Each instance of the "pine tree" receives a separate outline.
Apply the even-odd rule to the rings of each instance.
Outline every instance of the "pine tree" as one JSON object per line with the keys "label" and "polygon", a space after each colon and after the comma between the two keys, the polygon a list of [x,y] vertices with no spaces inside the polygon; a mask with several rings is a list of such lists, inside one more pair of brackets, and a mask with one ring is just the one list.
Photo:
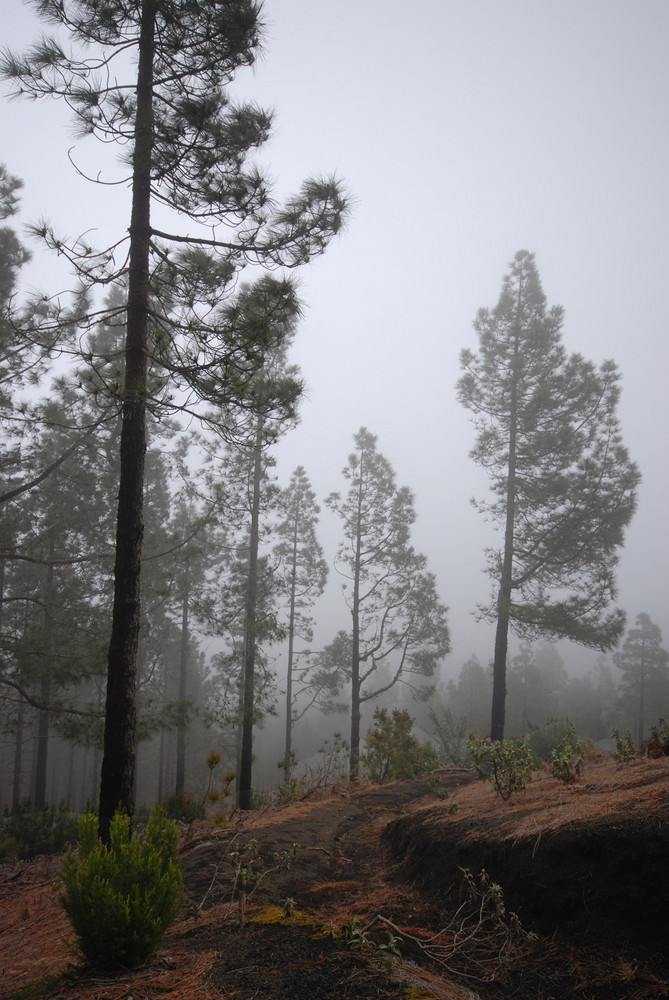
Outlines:
{"label": "pine tree", "polygon": [[[294,267],[321,253],[341,226],[346,208],[340,185],[333,180],[306,182],[298,195],[281,208],[273,204],[268,186],[249,158],[271,133],[271,116],[255,106],[235,106],[225,89],[238,67],[253,65],[261,34],[260,6],[252,0],[115,0],[102,5],[96,0],[35,0],[37,13],[69,34],[78,49],[67,53],[56,38],[44,37],[23,57],[5,52],[1,69],[20,95],[64,98],[75,116],[79,132],[119,146],[122,161],[131,168],[130,228],[113,245],[98,251],[83,237],[71,243],[58,237],[47,223],[37,226],[36,233],[71,261],[86,289],[124,277],[127,281],[123,383],[118,389],[122,410],[113,618],[109,654],[104,755],[99,808],[101,835],[108,840],[110,820],[120,804],[132,815],[134,805],[137,653],[140,623],[140,581],[143,526],[142,504],[147,411],[150,391],[164,406],[191,406],[199,399],[216,399],[221,406],[244,401],[247,382],[260,367],[274,332],[269,316],[257,314],[252,324],[239,328],[231,295],[239,270],[249,262]],[[150,220],[154,205],[166,206],[195,228],[193,233],[159,230]],[[160,384],[149,380],[149,364],[164,374]],[[136,75],[125,80],[132,53],[136,56]],[[295,289],[286,281],[285,293],[293,297]]]}
{"label": "pine tree", "polygon": [[669,714],[669,654],[662,646],[662,634],[660,628],[653,623],[649,615],[644,612],[637,616],[634,628],[629,629],[619,652],[614,655],[614,661],[624,674],[621,685],[623,700],[631,706],[635,742],[639,748],[648,734],[650,725]]}
{"label": "pine tree", "polygon": [[[293,473],[288,485],[278,497],[279,519],[275,532],[279,539],[272,552],[279,560],[283,589],[287,599],[287,648],[285,705],[286,715],[284,755],[284,782],[289,785],[291,779],[293,755],[292,738],[293,726],[296,716],[296,677],[299,652],[295,647],[296,640],[313,641],[313,621],[310,611],[314,603],[323,592],[327,578],[327,564],[316,535],[316,528],[320,509],[304,468],[299,465]],[[307,679],[304,671],[300,671],[300,687],[304,687]]]}
{"label": "pine tree", "polygon": [[[415,518],[413,495],[407,487],[398,487],[389,461],[377,451],[375,437],[364,427],[354,435],[355,448],[342,472],[349,485],[347,494],[331,493],[325,503],[342,519],[343,537],[336,556],[336,569],[345,578],[344,595],[351,614],[350,662],[340,665],[348,675],[351,686],[351,707],[350,770],[352,781],[358,776],[361,706],[401,681],[408,683],[412,676],[430,677],[449,649],[449,635],[445,608],[438,599],[435,577],[427,571],[425,557],[415,552],[410,543],[410,528]],[[338,648],[344,650],[345,644],[340,642]]]}
{"label": "pine tree", "polygon": [[487,569],[496,590],[491,604],[481,609],[483,616],[496,622],[491,736],[500,741],[504,733],[508,636],[509,627],[522,637],[568,638],[602,651],[615,645],[624,627],[624,613],[611,605],[616,596],[615,569],[626,528],[635,510],[639,473],[623,445],[616,412],[620,393],[618,368],[609,360],[598,368],[577,354],[568,356],[560,338],[564,312],[558,306],[548,309],[532,253],[518,252],[506,276],[498,304],[492,311],[480,309],[474,325],[479,337],[479,352],[462,351],[458,395],[462,404],[472,412],[478,435],[471,457],[489,473],[493,500],[476,502],[476,507],[503,530],[503,546],[489,551]]}

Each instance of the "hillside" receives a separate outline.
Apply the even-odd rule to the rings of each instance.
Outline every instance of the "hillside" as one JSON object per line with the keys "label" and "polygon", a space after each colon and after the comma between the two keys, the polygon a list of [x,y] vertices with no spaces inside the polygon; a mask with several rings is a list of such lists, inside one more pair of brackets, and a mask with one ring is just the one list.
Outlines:
{"label": "hillside", "polygon": [[[60,859],[46,858],[3,868],[0,883],[0,996],[87,1000],[214,1000],[362,998],[471,1000],[504,997],[538,1000],[573,995],[588,1000],[637,1000],[669,996],[669,950],[666,945],[667,857],[669,853],[669,759],[621,763],[592,759],[582,779],[569,787],[539,771],[526,789],[505,803],[469,773],[453,772],[442,779],[447,797],[437,799],[426,780],[338,791],[327,797],[231,818],[227,829],[215,832],[204,824],[184,834],[181,852],[188,901],[182,917],[169,931],[154,962],[131,973],[95,973],[79,970],[69,949],[72,939],[54,887]],[[253,869],[264,874],[248,903],[246,926],[238,927],[239,905],[230,898],[236,860],[251,839],[258,844]],[[503,889],[505,906],[519,915],[522,926],[494,909],[495,890],[481,888],[481,868]],[[349,947],[327,929],[345,925],[354,944],[391,945],[390,951]],[[461,868],[469,868],[480,893],[468,904]],[[386,968],[396,937],[401,937],[403,961]],[[279,865],[290,855],[290,868]]]}

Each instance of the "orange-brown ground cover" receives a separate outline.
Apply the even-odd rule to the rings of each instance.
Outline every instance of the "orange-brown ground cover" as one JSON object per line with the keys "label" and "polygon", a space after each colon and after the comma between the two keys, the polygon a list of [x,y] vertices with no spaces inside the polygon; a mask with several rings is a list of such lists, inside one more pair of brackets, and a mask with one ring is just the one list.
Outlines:
{"label": "orange-brown ground cover", "polygon": [[[665,919],[669,836],[669,760],[644,760],[623,765],[591,758],[582,779],[568,787],[541,771],[522,793],[503,803],[489,785],[474,781],[457,788],[447,801],[436,800],[427,782],[393,783],[232,818],[226,830],[214,831],[204,823],[184,834],[181,850],[187,901],[182,917],[170,929],[153,963],[130,973],[99,973],[77,967],[70,930],[58,903],[56,886],[59,858],[5,866],[0,872],[0,997],[30,996],[84,1000],[182,1000],[332,998],[502,998],[580,997],[584,1000],[637,1000],[669,996]],[[463,899],[460,867],[485,868],[503,887],[507,902],[540,937],[535,946],[504,952],[504,967],[496,967],[492,940],[482,925],[479,955],[490,945],[490,979],[457,960],[441,965],[414,943],[442,931]],[[246,927],[238,928],[238,909],[231,896],[233,867],[228,856],[251,838],[256,839],[268,870],[277,851],[295,854],[291,868],[266,875],[250,902]],[[356,952],[323,934],[324,926],[350,923],[354,917],[362,928],[380,915],[389,925],[377,921],[369,936],[382,943],[390,924],[405,934],[404,961],[389,972],[378,954]],[[294,903],[292,923],[280,918],[278,906],[289,897]],[[455,774],[444,783],[456,785],[463,775]]]}

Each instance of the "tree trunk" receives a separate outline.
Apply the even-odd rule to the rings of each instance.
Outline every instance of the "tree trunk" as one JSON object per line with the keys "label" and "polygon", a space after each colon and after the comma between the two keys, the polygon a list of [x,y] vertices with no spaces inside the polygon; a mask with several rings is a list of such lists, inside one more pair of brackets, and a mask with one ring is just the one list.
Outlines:
{"label": "tree trunk", "polygon": [[262,476],[262,455],[263,417],[258,415],[256,429],[256,438],[254,450],[254,461],[247,589],[243,685],[243,697],[241,750],[238,785],[238,804],[240,809],[247,810],[251,808],[253,740],[255,685],[256,629],[259,534],[260,492]]}
{"label": "tree trunk", "polygon": [[[51,690],[50,663],[43,663],[40,687],[40,701],[42,706],[39,710],[37,727],[36,746],[35,779],[33,806],[36,811],[43,811],[46,807],[47,768],[49,731],[49,704],[51,697]],[[49,541],[47,577],[44,598],[44,609],[43,620],[45,636],[49,634],[50,624],[52,620],[54,573],[53,561],[54,557],[54,540],[52,534]]]}
{"label": "tree trunk", "polygon": [[642,637],[641,648],[640,678],[639,693],[639,708],[636,739],[636,746],[640,749],[642,745],[644,737],[644,726],[646,707],[645,708],[646,696],[646,655],[645,657],[646,648],[645,637]]}
{"label": "tree trunk", "polygon": [[[516,335],[511,390],[508,448],[509,452],[506,499],[506,515],[502,572],[497,603],[497,619],[493,671],[493,687],[490,736],[493,742],[502,741],[504,737],[508,640],[512,587],[513,561],[514,555],[517,440],[518,403],[517,396],[517,365],[519,353],[519,336]],[[519,285],[518,296],[518,322],[520,325],[520,307],[521,289]]]}
{"label": "tree trunk", "polygon": [[292,553],[288,637],[288,648],[286,682],[286,715],[284,761],[284,784],[289,785],[292,777],[292,730],[293,726],[292,711],[292,698],[295,622],[296,589],[297,569],[297,552],[299,528],[300,496],[296,495],[295,514],[293,525]]}
{"label": "tree trunk", "polygon": [[349,775],[351,782],[357,781],[359,775],[361,703],[360,698],[361,689],[360,676],[360,586],[362,535],[361,519],[362,515],[363,487],[362,482],[363,478],[362,465],[364,453],[361,454],[360,484],[357,505],[356,544],[352,604],[351,609],[352,615],[351,710],[350,762]]}
{"label": "tree trunk", "polygon": [[[182,597],[182,616],[178,699],[180,704],[180,711],[184,711],[187,689],[189,637],[190,568],[187,562],[185,570],[184,589]],[[177,730],[176,753],[176,770],[175,793],[179,799],[183,798],[185,787],[186,737],[186,721],[184,716],[181,720]]]}
{"label": "tree trunk", "polygon": [[19,701],[15,731],[14,756],[13,781],[12,784],[12,812],[17,813],[20,807],[21,801],[21,775],[23,760],[23,729],[25,705],[22,696]]}
{"label": "tree trunk", "polygon": [[146,437],[145,419],[147,384],[147,356],[151,174],[153,138],[153,71],[156,0],[144,0],[142,10],[137,88],[128,282],[125,382],[123,393],[113,615],[108,664],[103,762],[100,781],[99,828],[102,839],[108,843],[111,820],[118,807],[133,815],[136,759],[136,704],[137,658],[140,622],[140,582],[143,529],[143,496]]}

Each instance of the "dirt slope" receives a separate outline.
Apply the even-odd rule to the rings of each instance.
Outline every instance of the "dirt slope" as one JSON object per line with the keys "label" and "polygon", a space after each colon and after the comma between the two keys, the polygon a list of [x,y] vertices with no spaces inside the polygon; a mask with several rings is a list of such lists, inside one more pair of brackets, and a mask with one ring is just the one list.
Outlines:
{"label": "dirt slope", "polygon": [[440,803],[390,823],[383,836],[395,856],[403,859],[404,870],[432,897],[448,899],[459,866],[478,871],[483,867],[504,889],[506,899],[525,924],[548,936],[557,932],[569,939],[655,957],[664,957],[669,949],[666,920],[669,883],[669,761],[665,758],[618,765],[609,762],[591,763],[583,779],[569,787],[545,774],[535,778],[525,791],[505,804],[495,797],[490,786],[480,784],[460,796],[461,806],[453,815]]}
{"label": "dirt slope", "polygon": [[[488,786],[457,773],[445,781],[457,789],[446,801],[437,800],[426,781],[361,789],[262,813],[233,817],[227,830],[214,832],[204,824],[183,838],[182,861],[188,903],[182,918],[170,929],[155,961],[129,973],[62,972],[67,967],[69,934],[53,886],[58,859],[5,868],[0,876],[0,997],[32,996],[76,1000],[219,1000],[277,1000],[351,998],[471,1000],[504,997],[537,1000],[575,996],[587,1000],[647,1000],[669,996],[665,920],[669,817],[669,760],[646,761],[625,765],[590,761],[583,779],[570,788],[542,773],[506,804]],[[461,867],[484,868],[502,885],[507,902],[541,938],[530,948],[523,941],[496,942],[489,922],[478,927],[477,966],[459,959],[456,947],[448,961],[436,961],[422,946],[430,936],[443,943],[449,935],[439,935],[462,900]],[[387,972],[381,952],[353,950],[324,932],[327,925],[366,927],[380,915],[367,935],[382,945],[392,925],[403,938],[404,961]],[[256,872],[265,873],[248,904],[246,927],[238,928],[238,905],[232,898],[234,857],[251,838],[257,842]],[[275,871],[276,855],[291,855],[291,867]],[[288,920],[280,916],[281,903],[294,911]],[[32,983],[30,994],[15,991]]]}

